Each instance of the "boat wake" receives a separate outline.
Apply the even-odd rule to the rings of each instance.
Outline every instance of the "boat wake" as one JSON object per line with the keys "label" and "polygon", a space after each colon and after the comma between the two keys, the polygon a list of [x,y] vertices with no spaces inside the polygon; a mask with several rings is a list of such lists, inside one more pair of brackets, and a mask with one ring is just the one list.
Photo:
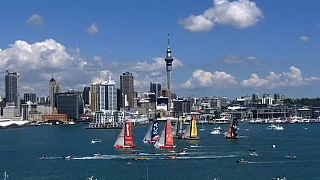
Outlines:
{"label": "boat wake", "polygon": [[52,157],[38,158],[40,159],[53,160],[57,159],[72,160],[129,160],[127,159],[136,160],[156,160],[177,159],[185,160],[198,159],[212,159],[231,158],[238,157],[238,155],[227,155],[207,154],[197,155],[193,154],[175,153],[157,154],[141,153],[143,154],[131,155],[108,155],[96,154],[93,156],[82,156],[84,157],[76,156],[56,157]]}

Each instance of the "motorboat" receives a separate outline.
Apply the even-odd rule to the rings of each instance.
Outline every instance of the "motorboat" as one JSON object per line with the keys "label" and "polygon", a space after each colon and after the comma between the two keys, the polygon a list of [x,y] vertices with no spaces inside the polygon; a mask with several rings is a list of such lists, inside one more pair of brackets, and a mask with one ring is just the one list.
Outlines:
{"label": "motorboat", "polygon": [[284,156],[290,159],[296,159],[296,156],[294,155],[288,155]]}
{"label": "motorboat", "polygon": [[278,176],[277,177],[273,177],[272,180],[286,180],[286,177],[282,177]]}
{"label": "motorboat", "polygon": [[214,128],[213,129],[210,133],[211,134],[218,135],[219,134],[223,134],[223,131],[221,127],[219,126]]}
{"label": "motorboat", "polygon": [[267,129],[268,130],[276,130],[280,131],[284,130],[283,126],[281,126],[278,124],[279,125],[272,124],[268,126]]}
{"label": "motorboat", "polygon": [[223,131],[216,129],[213,130],[209,133],[215,135],[223,134]]}
{"label": "motorboat", "polygon": [[185,150],[182,151],[176,154],[179,155],[183,155],[181,156],[189,155],[189,153]]}
{"label": "motorboat", "polygon": [[248,162],[248,161],[244,159],[239,159],[241,160],[237,160],[236,163],[241,164],[247,164]]}
{"label": "motorboat", "polygon": [[101,143],[101,139],[93,139],[92,141],[91,139],[91,144],[100,143]]}
{"label": "motorboat", "polygon": [[254,151],[250,153],[250,156],[259,156],[259,154],[258,154]]}
{"label": "motorboat", "polygon": [[99,180],[96,178],[92,175],[92,176],[87,179],[89,180]]}

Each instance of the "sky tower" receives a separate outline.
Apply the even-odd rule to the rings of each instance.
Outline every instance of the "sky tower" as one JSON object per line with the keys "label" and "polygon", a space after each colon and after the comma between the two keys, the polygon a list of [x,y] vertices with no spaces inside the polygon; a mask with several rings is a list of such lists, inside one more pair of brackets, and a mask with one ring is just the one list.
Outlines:
{"label": "sky tower", "polygon": [[170,34],[168,34],[168,44],[166,54],[165,60],[166,62],[167,81],[168,98],[168,109],[169,111],[172,107],[172,97],[171,82],[172,78],[171,80],[172,65],[173,59],[171,55],[170,40]]}

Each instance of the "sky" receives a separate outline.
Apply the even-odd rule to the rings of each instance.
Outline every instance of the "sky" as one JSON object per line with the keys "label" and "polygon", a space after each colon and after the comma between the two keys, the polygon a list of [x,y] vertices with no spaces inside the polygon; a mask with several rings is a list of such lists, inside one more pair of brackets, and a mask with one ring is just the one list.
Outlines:
{"label": "sky", "polygon": [[166,84],[165,63],[164,59],[167,46],[167,34],[170,33],[172,53],[174,57],[173,68],[173,91],[179,96],[226,96],[232,98],[258,93],[279,93],[293,98],[310,97],[319,97],[320,83],[320,1],[316,0],[232,0],[138,0],[134,1],[114,0],[81,0],[53,0],[2,0],[0,7],[0,96],[4,96],[4,76],[7,70],[18,71],[21,75],[21,93],[35,92],[39,95],[48,95],[48,85],[52,75],[62,86],[64,90],[71,89],[80,90],[98,80],[108,80],[109,75],[119,84],[119,75],[127,71],[134,73],[135,91],[148,91],[150,82],[160,82],[164,88]]}

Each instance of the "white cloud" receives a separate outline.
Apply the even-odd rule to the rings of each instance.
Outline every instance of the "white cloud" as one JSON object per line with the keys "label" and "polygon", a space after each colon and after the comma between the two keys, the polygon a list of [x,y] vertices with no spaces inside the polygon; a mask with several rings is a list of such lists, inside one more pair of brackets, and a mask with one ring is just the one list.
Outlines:
{"label": "white cloud", "polygon": [[26,23],[30,25],[37,26],[39,26],[43,24],[44,22],[43,18],[39,15],[37,14],[33,14],[32,16],[27,19]]}
{"label": "white cloud", "polygon": [[[48,82],[51,77],[51,73],[54,73],[54,77],[63,87],[63,89],[75,89],[80,90],[85,85],[89,85],[93,82],[100,80],[107,80],[110,74],[113,80],[119,81],[119,77],[123,72],[128,70],[134,74],[136,85],[135,83],[136,88],[145,90],[148,89],[150,82],[155,81],[165,83],[166,81],[166,71],[164,58],[156,57],[149,61],[139,61],[127,63],[106,62],[101,56],[95,56],[88,60],[82,56],[79,48],[69,49],[52,39],[48,39],[40,42],[33,43],[29,43],[25,41],[18,40],[8,47],[0,51],[0,74],[4,74],[6,69],[21,72],[21,85],[24,91],[31,91],[40,93],[40,95],[47,95],[48,91]],[[174,58],[173,65],[174,69],[182,67],[183,63],[178,58]],[[4,76],[0,76],[0,81],[3,80]]]}
{"label": "white cloud", "polygon": [[[166,82],[166,63],[164,59],[164,58],[159,57],[155,57],[150,61],[141,61],[133,62],[125,64],[114,64],[113,69],[119,69],[119,68],[128,70],[128,71],[132,72],[135,77],[135,86],[139,89],[146,89],[150,86],[150,82],[159,82],[163,84],[163,86]],[[173,65],[173,69],[184,67],[182,61],[175,57],[174,58]]]}
{"label": "white cloud", "polygon": [[[151,62],[145,61],[134,62],[132,63],[127,64],[128,68],[133,71],[140,72],[148,72],[161,71],[165,71],[166,62],[165,62],[164,58],[158,57],[154,57]],[[183,64],[179,59],[175,58],[174,59],[172,67],[175,68],[183,67]]]}
{"label": "white cloud", "polygon": [[69,66],[77,66],[77,62],[66,50],[64,46],[52,39],[49,39],[44,41],[31,44],[21,40],[18,40],[8,48],[0,52],[0,67],[6,69],[18,69],[23,72],[32,70],[45,71],[60,71],[65,68]]}
{"label": "white cloud", "polygon": [[225,57],[222,61],[222,63],[229,65],[257,65],[262,63],[262,61],[257,58],[253,56],[241,57],[243,56],[229,56]]}
{"label": "white cloud", "polygon": [[100,30],[97,24],[96,23],[93,23],[87,28],[87,32],[92,35],[96,34],[100,32]]}
{"label": "white cloud", "polygon": [[183,25],[186,30],[193,32],[209,31],[211,29],[217,24],[222,24],[235,26],[237,28],[245,28],[253,26],[263,18],[263,12],[257,7],[255,3],[249,0],[239,0],[235,1],[223,0],[214,0],[213,6],[205,11],[199,15],[191,15],[185,19],[178,21]]}
{"label": "white cloud", "polygon": [[307,78],[303,77],[302,71],[298,68],[294,66],[292,66],[288,69],[291,71],[287,72],[281,72],[279,73],[271,72],[264,78],[259,77],[257,74],[252,74],[250,78],[246,80],[241,81],[241,85],[245,87],[249,87],[262,88],[272,89],[286,87],[296,87],[310,84],[317,81],[320,81],[320,77],[313,77]]}
{"label": "white cloud", "polygon": [[207,31],[211,30],[214,26],[215,25],[213,21],[209,19],[209,18],[202,15],[198,15],[196,16],[192,15],[181,21],[180,22],[184,27],[186,29],[189,31],[194,32],[203,31]]}
{"label": "white cloud", "polygon": [[217,71],[213,72],[209,72],[199,69],[195,70],[191,75],[193,76],[179,86],[185,89],[198,88],[208,87],[216,89],[223,88],[236,88],[234,87],[242,88],[240,87],[249,88],[274,89],[284,88],[291,87],[296,87],[309,85],[313,83],[320,82],[320,76],[310,77],[309,78],[303,77],[302,71],[298,68],[294,66],[289,67],[290,72],[283,72],[277,73],[272,71],[264,78],[255,73],[251,75],[248,79],[237,81],[234,76],[225,72]]}
{"label": "white cloud", "polygon": [[305,43],[310,41],[309,37],[304,35],[302,36],[298,39],[302,42],[306,42]]}
{"label": "white cloud", "polygon": [[226,88],[231,86],[237,84],[235,77],[225,72],[218,71],[212,72],[214,73],[205,71],[198,69],[192,73],[192,77],[182,84],[181,87],[187,89],[197,87],[207,87],[222,88]]}

